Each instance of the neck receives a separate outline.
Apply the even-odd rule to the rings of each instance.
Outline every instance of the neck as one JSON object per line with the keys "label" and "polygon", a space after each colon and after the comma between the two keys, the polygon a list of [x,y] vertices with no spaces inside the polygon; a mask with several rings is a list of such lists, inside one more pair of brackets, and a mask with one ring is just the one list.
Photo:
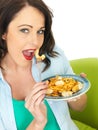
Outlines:
{"label": "neck", "polygon": [[24,71],[26,70],[26,71],[31,69],[32,63],[32,61],[23,63],[21,64],[22,63],[18,63],[16,62],[7,55],[8,56],[4,56],[6,57],[2,60],[1,65],[4,71],[11,71],[9,70],[14,71],[22,71],[20,70]]}

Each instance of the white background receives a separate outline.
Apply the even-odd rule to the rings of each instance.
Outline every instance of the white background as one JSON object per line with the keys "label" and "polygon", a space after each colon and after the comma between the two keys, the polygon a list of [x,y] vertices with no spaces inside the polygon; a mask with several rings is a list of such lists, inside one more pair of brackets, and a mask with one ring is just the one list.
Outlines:
{"label": "white background", "polygon": [[53,24],[52,28],[56,43],[64,50],[66,55],[68,58],[69,59],[75,59],[87,57],[98,57],[98,48],[97,50],[98,42],[98,0],[44,0],[44,1],[52,10],[54,16],[53,19]]}

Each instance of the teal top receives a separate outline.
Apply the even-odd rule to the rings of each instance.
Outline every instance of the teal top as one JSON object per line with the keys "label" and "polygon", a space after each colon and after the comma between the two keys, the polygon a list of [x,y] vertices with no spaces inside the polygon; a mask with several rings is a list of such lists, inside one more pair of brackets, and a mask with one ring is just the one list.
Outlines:
{"label": "teal top", "polygon": [[[13,99],[13,104],[15,117],[17,128],[17,130],[26,130],[26,129],[34,118],[30,112],[26,109],[24,105],[25,103],[25,101],[21,100],[19,100]],[[47,108],[47,115],[48,121],[44,129],[45,130],[60,130],[60,129],[54,116],[53,112],[52,112],[50,107],[47,101],[45,99],[45,104]]]}

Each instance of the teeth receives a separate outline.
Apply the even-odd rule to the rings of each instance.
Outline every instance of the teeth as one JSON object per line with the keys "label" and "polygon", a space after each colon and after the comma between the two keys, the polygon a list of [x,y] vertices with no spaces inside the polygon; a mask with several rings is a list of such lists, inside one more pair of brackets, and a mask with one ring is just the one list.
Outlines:
{"label": "teeth", "polygon": [[26,52],[35,52],[33,50],[29,50]]}

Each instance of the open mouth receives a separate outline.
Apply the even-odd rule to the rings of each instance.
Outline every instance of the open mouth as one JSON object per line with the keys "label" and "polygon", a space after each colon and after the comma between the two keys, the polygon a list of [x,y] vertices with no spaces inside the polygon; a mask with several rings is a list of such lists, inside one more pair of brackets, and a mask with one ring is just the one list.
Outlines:
{"label": "open mouth", "polygon": [[28,50],[23,50],[22,52],[24,57],[25,57],[26,60],[32,60],[32,59],[34,56],[35,49],[26,49]]}

